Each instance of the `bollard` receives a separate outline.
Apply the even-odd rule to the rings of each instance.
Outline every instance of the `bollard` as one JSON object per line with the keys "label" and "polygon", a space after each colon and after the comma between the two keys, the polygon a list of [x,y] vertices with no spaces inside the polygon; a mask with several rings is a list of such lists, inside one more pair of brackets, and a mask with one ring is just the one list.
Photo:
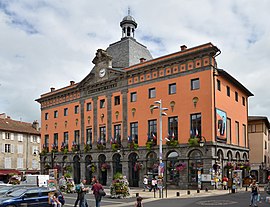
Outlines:
{"label": "bollard", "polygon": [[139,193],[136,193],[136,197],[139,197]]}
{"label": "bollard", "polygon": [[206,186],[205,191],[206,192],[208,192],[208,188]]}
{"label": "bollard", "polygon": [[180,192],[176,192],[176,196],[179,197],[180,196]]}
{"label": "bollard", "polygon": [[187,194],[190,195],[190,190],[189,191],[188,189]]}
{"label": "bollard", "polygon": [[200,189],[197,189],[197,193],[200,193]]}

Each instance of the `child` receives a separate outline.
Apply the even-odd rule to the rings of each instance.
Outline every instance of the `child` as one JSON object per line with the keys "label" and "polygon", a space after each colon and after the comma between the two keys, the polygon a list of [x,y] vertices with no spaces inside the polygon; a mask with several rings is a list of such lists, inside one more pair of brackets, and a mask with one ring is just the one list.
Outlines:
{"label": "child", "polygon": [[137,197],[137,200],[135,204],[135,207],[143,207],[142,201],[142,197],[138,196],[140,197]]}

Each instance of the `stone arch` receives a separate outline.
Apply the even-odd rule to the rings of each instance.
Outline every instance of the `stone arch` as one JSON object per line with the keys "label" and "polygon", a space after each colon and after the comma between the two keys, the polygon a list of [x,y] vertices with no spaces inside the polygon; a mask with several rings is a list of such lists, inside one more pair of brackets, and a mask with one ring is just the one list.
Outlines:
{"label": "stone arch", "polygon": [[92,160],[93,160],[91,155],[87,155],[85,158],[85,177],[88,185],[89,184],[91,183],[92,175],[94,172],[92,172],[91,163],[92,165]]}
{"label": "stone arch", "polygon": [[74,174],[73,172],[74,180],[75,184],[81,183],[80,182],[81,178],[81,174],[80,174],[81,172],[80,159],[79,155],[75,155],[73,158],[73,164]]}
{"label": "stone arch", "polygon": [[230,149],[227,153],[227,159],[230,163],[233,159],[233,156],[231,151]]}
{"label": "stone arch", "polygon": [[174,150],[172,150],[168,152],[166,156],[166,183],[168,183],[172,185],[178,185],[180,174],[180,169],[182,172],[182,169],[179,158],[180,157],[178,152]]}
{"label": "stone arch", "polygon": [[244,152],[243,155],[243,161],[246,162],[248,161],[248,156],[246,152]]}
{"label": "stone arch", "polygon": [[158,175],[158,168],[159,162],[157,156],[157,154],[153,151],[152,151],[148,153],[146,157],[146,168],[147,168],[146,170],[149,177],[150,180],[152,178],[150,177],[154,177]]}
{"label": "stone arch", "polygon": [[235,157],[236,162],[240,162],[241,161],[241,157],[239,152],[236,152]]}
{"label": "stone arch", "polygon": [[129,154],[128,159],[129,175],[129,183],[131,187],[138,187],[139,185],[139,180],[140,170],[136,168],[135,167],[135,166],[138,162],[138,158],[139,158],[138,154],[135,152],[133,152]]}
{"label": "stone arch", "polygon": [[188,181],[191,185],[192,184],[198,183],[198,171],[202,171],[200,172],[203,173],[203,162],[202,155],[203,155],[202,151],[197,149],[194,149],[190,151],[188,155],[189,160],[188,161]]}
{"label": "stone arch", "polygon": [[122,169],[121,156],[119,153],[115,153],[112,158],[112,160],[113,164],[112,162],[113,167],[112,165],[113,169],[113,174],[120,173],[122,173]]}
{"label": "stone arch", "polygon": [[105,170],[101,170],[103,169],[101,168],[104,163],[106,163],[106,156],[104,154],[100,154],[98,157],[98,167],[99,173],[98,171],[99,180],[102,185],[106,185],[107,183],[107,172],[106,168]]}

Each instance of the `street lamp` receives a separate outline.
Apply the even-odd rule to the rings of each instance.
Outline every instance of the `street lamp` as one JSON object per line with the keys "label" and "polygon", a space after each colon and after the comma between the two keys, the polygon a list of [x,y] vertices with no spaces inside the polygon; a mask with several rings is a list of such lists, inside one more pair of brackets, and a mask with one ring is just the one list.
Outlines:
{"label": "street lamp", "polygon": [[[164,163],[162,161],[162,116],[166,116],[167,114],[168,113],[164,112],[168,110],[168,108],[163,108],[162,105],[162,100],[158,100],[158,101],[153,102],[158,105],[152,105],[150,108],[150,110],[157,109],[159,109],[159,130],[160,128],[159,137],[160,142],[159,145],[159,163],[158,174],[159,178],[161,178],[163,177],[162,168],[164,169]],[[160,195],[161,198],[161,194],[163,198],[163,185],[161,180]]]}
{"label": "street lamp", "polygon": [[206,138],[204,136],[200,136],[199,140],[200,138],[199,143],[200,147],[205,147],[205,152],[209,151],[208,150],[206,144]]}

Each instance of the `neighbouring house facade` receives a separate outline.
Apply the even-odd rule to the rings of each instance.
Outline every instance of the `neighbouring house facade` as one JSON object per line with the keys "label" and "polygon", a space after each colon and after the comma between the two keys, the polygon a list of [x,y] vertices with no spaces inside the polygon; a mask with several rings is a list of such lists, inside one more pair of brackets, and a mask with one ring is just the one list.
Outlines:
{"label": "neighbouring house facade", "polygon": [[[61,174],[71,174],[77,184],[81,178],[87,177],[88,182],[94,174],[99,178],[103,185],[110,184],[115,173],[120,172],[127,176],[131,186],[137,186],[142,185],[143,175],[151,177],[157,176],[161,155],[162,161],[161,169],[164,183],[178,186],[182,188],[202,186],[201,174],[206,174],[220,177],[226,173],[230,177],[232,169],[227,166],[239,166],[249,161],[249,154],[247,134],[248,106],[248,97],[253,95],[249,90],[224,70],[217,68],[216,56],[220,54],[220,50],[211,43],[204,44],[188,49],[184,44],[178,52],[153,59],[147,48],[135,40],[134,35],[137,24],[132,16],[128,15],[121,21],[122,35],[121,41],[111,44],[106,50],[98,49],[93,61],[94,67],[86,77],[78,83],[71,81],[69,86],[59,89],[51,88],[50,92],[43,94],[36,101],[41,104],[41,132],[43,151],[41,155],[41,169],[44,173],[48,168],[57,168]],[[167,108],[165,116],[160,116],[162,107]],[[162,154],[159,147],[162,134]],[[160,129],[160,117],[162,117],[162,124]]]}
{"label": "neighbouring house facade", "polygon": [[249,116],[248,119],[248,136],[250,152],[251,175],[255,176],[258,180],[260,183],[264,183],[268,182],[268,178],[270,167],[270,162],[269,143],[270,145],[269,138],[269,132],[270,126],[268,118],[263,116]]}
{"label": "neighbouring house facade", "polygon": [[11,119],[10,117],[3,113],[4,114],[0,114],[0,137],[2,150],[1,151],[2,155],[0,161],[0,180],[8,181],[8,178],[13,174],[33,174],[39,173],[40,168],[39,159],[38,153],[40,152],[40,138],[39,125],[37,121],[30,123],[23,122]]}

